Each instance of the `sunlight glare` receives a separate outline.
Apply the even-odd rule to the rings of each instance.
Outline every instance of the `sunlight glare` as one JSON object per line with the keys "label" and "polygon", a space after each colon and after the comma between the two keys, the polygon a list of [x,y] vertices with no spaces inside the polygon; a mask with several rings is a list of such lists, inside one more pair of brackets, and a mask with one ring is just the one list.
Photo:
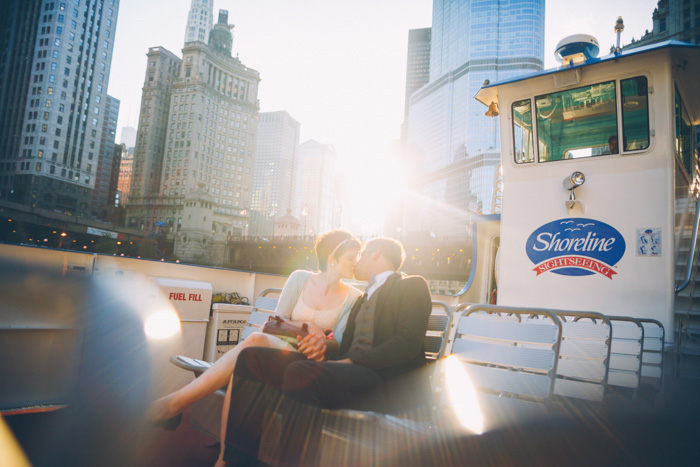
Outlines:
{"label": "sunlight glare", "polygon": [[454,412],[462,426],[476,434],[482,434],[484,431],[484,421],[477,398],[475,389],[467,373],[462,364],[455,355],[450,355],[445,360],[445,376],[447,384],[447,389]]}
{"label": "sunlight glare", "polygon": [[358,158],[344,168],[347,185],[348,210],[352,220],[353,230],[357,229],[358,235],[379,234],[386,219],[394,210],[399,209],[397,202],[405,196],[405,171],[397,157],[388,154],[376,153],[366,155],[364,159]]}
{"label": "sunlight glare", "polygon": [[180,330],[180,321],[177,314],[171,310],[161,310],[151,314],[145,321],[144,328],[146,336],[153,339],[162,339],[170,337],[175,334]]}

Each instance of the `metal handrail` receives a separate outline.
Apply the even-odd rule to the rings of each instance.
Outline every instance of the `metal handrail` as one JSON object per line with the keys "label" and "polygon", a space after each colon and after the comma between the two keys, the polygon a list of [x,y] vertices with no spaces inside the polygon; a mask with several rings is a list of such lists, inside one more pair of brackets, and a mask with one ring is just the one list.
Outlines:
{"label": "metal handrail", "polygon": [[687,268],[685,281],[679,286],[677,284],[675,287],[675,293],[677,294],[685,289],[689,285],[691,278],[694,259],[699,226],[700,222],[700,200],[696,199],[696,214],[695,221],[690,248]]}

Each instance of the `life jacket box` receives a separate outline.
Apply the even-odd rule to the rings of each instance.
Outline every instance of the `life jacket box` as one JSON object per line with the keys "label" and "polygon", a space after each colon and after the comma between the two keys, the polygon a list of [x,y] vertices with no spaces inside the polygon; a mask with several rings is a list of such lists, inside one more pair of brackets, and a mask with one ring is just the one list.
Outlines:
{"label": "life jacket box", "polygon": [[248,320],[253,307],[248,305],[241,305],[218,303],[212,305],[212,315],[209,321],[204,348],[204,360],[211,362],[218,360],[221,356],[233,348],[240,342],[240,338]]}

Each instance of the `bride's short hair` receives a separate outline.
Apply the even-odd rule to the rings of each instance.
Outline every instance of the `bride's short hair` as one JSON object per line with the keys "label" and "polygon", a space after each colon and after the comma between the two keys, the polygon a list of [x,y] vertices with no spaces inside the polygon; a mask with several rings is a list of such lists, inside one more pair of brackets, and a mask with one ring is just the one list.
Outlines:
{"label": "bride's short hair", "polygon": [[360,249],[360,243],[352,234],[344,230],[333,230],[320,235],[317,239],[314,248],[317,258],[319,271],[325,271],[327,267],[327,259],[331,254],[337,260],[348,250],[353,248]]}

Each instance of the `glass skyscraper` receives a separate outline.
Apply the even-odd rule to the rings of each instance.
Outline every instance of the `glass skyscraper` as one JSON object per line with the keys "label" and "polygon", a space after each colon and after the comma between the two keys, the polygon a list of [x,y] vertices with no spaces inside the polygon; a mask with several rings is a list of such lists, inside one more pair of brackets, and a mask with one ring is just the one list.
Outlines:
{"label": "glass skyscraper", "polygon": [[544,43],[544,0],[434,0],[431,42],[430,82],[411,96],[408,124],[407,153],[409,187],[415,196],[405,203],[404,232],[431,231],[440,236],[464,236],[470,210],[487,214],[492,212],[496,170],[500,160],[500,139],[497,119],[484,116],[485,108],[472,98],[486,80],[497,81],[543,69]]}

